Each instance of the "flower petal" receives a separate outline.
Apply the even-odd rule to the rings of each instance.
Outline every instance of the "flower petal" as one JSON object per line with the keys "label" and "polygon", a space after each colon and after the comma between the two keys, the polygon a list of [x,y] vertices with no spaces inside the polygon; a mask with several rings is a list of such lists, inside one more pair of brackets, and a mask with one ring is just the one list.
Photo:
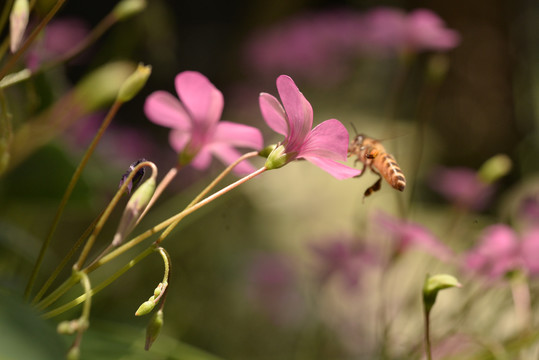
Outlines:
{"label": "flower petal", "polygon": [[154,123],[159,125],[176,129],[189,130],[191,127],[191,120],[184,107],[176,97],[169,93],[164,91],[156,91],[149,95],[146,99],[144,106],[144,111],[147,117]]}
{"label": "flower petal", "polygon": [[[222,144],[214,144],[211,148],[212,153],[223,162],[227,166],[237,160],[242,154],[235,149],[230,146]],[[255,168],[247,161],[242,161],[233,170],[236,174],[241,175],[245,175],[254,172]]]}
{"label": "flower petal", "polygon": [[238,147],[244,147],[259,150],[263,147],[263,140],[261,132],[257,128],[242,124],[225,121],[221,121],[217,124],[213,139],[213,142],[226,144]]}
{"label": "flower petal", "polygon": [[201,149],[200,149],[196,156],[193,159],[190,164],[196,169],[199,170],[206,170],[209,166],[211,162],[211,153],[210,149],[211,148],[205,147]]}
{"label": "flower petal", "polygon": [[220,119],[224,104],[223,95],[205,76],[198,72],[190,71],[184,71],[176,76],[175,82],[176,90],[180,99],[196,124],[196,128],[205,131],[213,126]]}
{"label": "flower petal", "polygon": [[317,126],[309,133],[298,157],[311,156],[330,159],[338,161],[345,161],[347,157],[348,146],[349,142],[349,136],[348,132],[342,123],[334,118],[323,122]]}
{"label": "flower petal", "polygon": [[169,142],[171,146],[177,153],[181,153],[184,149],[190,139],[190,133],[185,131],[173,129],[170,133],[169,136]]}
{"label": "flower petal", "polygon": [[340,180],[350,178],[361,174],[361,170],[349,167],[345,165],[330,159],[325,158],[321,158],[309,156],[306,157],[304,156],[305,159],[310,162],[319,167],[323,170],[327,172],[331,175]]}
{"label": "flower petal", "polygon": [[277,86],[280,97],[287,115],[289,127],[287,151],[297,151],[300,146],[304,143],[305,139],[312,127],[313,119],[313,111],[311,106],[290,77],[286,75],[282,75],[277,78]]}
{"label": "flower petal", "polygon": [[269,127],[276,132],[285,136],[287,136],[289,131],[288,121],[285,112],[283,108],[277,99],[273,96],[269,94],[265,93],[261,93],[259,97],[259,103],[261,112],[264,119]]}

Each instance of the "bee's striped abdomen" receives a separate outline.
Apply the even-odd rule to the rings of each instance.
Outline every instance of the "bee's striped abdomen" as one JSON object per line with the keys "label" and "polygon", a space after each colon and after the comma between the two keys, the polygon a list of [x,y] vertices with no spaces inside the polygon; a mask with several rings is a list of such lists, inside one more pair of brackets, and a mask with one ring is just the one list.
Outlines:
{"label": "bee's striped abdomen", "polygon": [[374,165],[376,168],[390,185],[394,188],[400,191],[404,190],[406,186],[406,180],[404,174],[395,160],[392,155],[385,153],[375,159],[380,161],[375,161]]}

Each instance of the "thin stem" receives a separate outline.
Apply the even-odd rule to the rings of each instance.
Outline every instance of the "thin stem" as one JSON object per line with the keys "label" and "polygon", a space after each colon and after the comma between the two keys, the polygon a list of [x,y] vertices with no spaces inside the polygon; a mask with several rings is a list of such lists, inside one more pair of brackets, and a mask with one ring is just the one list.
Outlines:
{"label": "thin stem", "polygon": [[89,273],[90,272],[115,258],[157,232],[167,227],[173,223],[180,220],[204,206],[233,189],[251,179],[261,174],[267,170],[264,166],[258,170],[231,184],[194,205],[188,208],[157,225],[131,240],[104,257],[99,261],[93,265],[87,268]]}
{"label": "thin stem", "polygon": [[89,236],[91,232],[94,228],[98,220],[103,213],[101,213],[90,225],[79,238],[67,254],[52,273],[42,287],[35,296],[32,302],[33,304],[37,303],[48,289],[52,283],[57,277],[61,271],[77,250],[82,244],[85,239]]}
{"label": "thin stem", "polygon": [[38,272],[43,260],[45,253],[49,246],[53,235],[59,222],[61,216],[69,198],[85,167],[97,144],[122,104],[121,102],[116,101],[112,106],[91,143],[78,166],[73,175],[66,189],[56,213],[46,238],[42,245],[41,249],[33,269],[25,291],[25,298],[29,297]]}
{"label": "thin stem", "polygon": [[75,269],[81,269],[90,251],[94,244],[96,239],[107,220],[118,202],[120,197],[124,194],[127,188],[128,184],[130,184],[133,178],[137,174],[138,170],[145,166],[151,167],[152,171],[152,177],[156,178],[157,174],[157,167],[152,162],[146,161],[141,163],[140,163],[131,171],[126,179],[122,185],[118,190],[94,228],[92,235],[90,237],[86,243],[84,248],[80,255],[78,260],[74,266]]}
{"label": "thin stem", "polygon": [[[192,206],[202,199],[205,196],[226,176],[241,162],[249,158],[253,157],[258,156],[258,152],[254,151],[243,155],[230,165],[215,178],[204,190],[200,193],[187,205],[186,209]],[[179,223],[181,219],[175,222],[174,222],[167,227],[156,241],[156,245],[157,244],[161,243]]]}
{"label": "thin stem", "polygon": [[[92,295],[96,294],[105,288],[116,280],[136,264],[147,256],[155,251],[155,247],[149,247],[144,251],[136,257],[128,262],[128,263],[118,270],[111,276],[95,287],[92,291]],[[59,315],[83,302],[86,298],[86,294],[82,294],[82,295],[63,305],[42,315],[46,319]],[[39,308],[43,308],[49,305],[47,304],[45,305],[40,305]],[[88,271],[82,270],[83,273],[88,273]],[[57,299],[50,302],[51,303]]]}
{"label": "thin stem", "polygon": [[[136,237],[105,256],[98,261],[91,264],[82,271],[88,274],[108,262],[115,258],[157,232],[195,211],[229,191],[268,170],[264,167],[231,184],[193,206],[185,209],[178,214],[166,220]],[[94,289],[94,294],[111,283],[117,278],[139,261],[153,252],[156,245],[154,243],[139,255],[111,277],[103,282],[102,284]],[[74,284],[68,279],[56,290],[37,305],[38,309],[44,309],[54,302]],[[55,316],[79,304],[83,301],[83,297],[81,296],[69,303],[50,312],[44,315],[47,317]],[[258,153],[251,153],[243,155],[247,157],[256,155]],[[205,194],[209,187],[209,185],[198,197]],[[231,167],[236,166],[239,161],[231,165]]]}
{"label": "thin stem", "polygon": [[427,360],[432,360],[431,346],[430,337],[430,311],[426,309],[424,309],[425,330],[425,350],[427,358]]}
{"label": "thin stem", "polygon": [[15,65],[19,59],[26,51],[38,35],[43,28],[48,24],[53,17],[58,11],[66,0],[58,0],[54,6],[44,18],[32,32],[22,45],[13,55],[7,62],[0,70],[0,80],[2,80],[11,69]]}
{"label": "thin stem", "polygon": [[[0,30],[3,29],[11,12],[12,7],[14,3],[14,0],[7,0],[5,4],[4,5],[2,12],[0,16]],[[10,39],[9,35],[7,35],[5,39],[0,46],[0,58],[2,58],[9,45]]]}

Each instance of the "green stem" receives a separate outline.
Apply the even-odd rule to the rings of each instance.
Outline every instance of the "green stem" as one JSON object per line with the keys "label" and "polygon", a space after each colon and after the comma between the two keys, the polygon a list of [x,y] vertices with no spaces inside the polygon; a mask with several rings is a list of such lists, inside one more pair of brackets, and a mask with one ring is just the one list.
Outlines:
{"label": "green stem", "polygon": [[95,219],[79,238],[73,246],[68,253],[62,260],[56,268],[51,274],[40,290],[39,290],[32,301],[33,304],[37,303],[48,289],[52,283],[57,277],[61,271],[67,264],[74,254],[82,244],[85,239],[89,236],[91,232],[94,228],[98,220],[102,214]]}
{"label": "green stem", "polygon": [[427,358],[427,360],[432,360],[431,346],[430,337],[430,312],[429,310],[425,308],[424,310],[425,330],[425,350]]}
{"label": "green stem", "polygon": [[54,6],[38,25],[20,47],[0,70],[0,81],[4,78],[19,59],[26,51],[41,31],[50,21],[53,17],[58,11],[66,0],[58,0]]}
{"label": "green stem", "polygon": [[231,184],[194,205],[185,209],[179,213],[164,221],[131,240],[107,255],[93,265],[87,268],[89,272],[92,271],[115,258],[157,232],[180,220],[204,206],[233,189],[251,179],[261,174],[267,170],[264,166],[258,170]]}
{"label": "green stem", "polygon": [[29,297],[38,272],[43,260],[45,253],[49,246],[53,235],[59,222],[60,218],[74,188],[80,177],[85,166],[102,136],[113,118],[116,114],[123,103],[116,101],[112,106],[91,143],[74,173],[66,189],[56,213],[46,238],[42,245],[41,249],[33,269],[25,291],[25,298]]}
{"label": "green stem", "polygon": [[[88,274],[105,264],[159,231],[195,211],[229,191],[268,170],[264,167],[250,174],[192,206],[188,207],[178,214],[166,220],[136,237],[105,256],[98,261],[91,264],[82,271]],[[117,278],[139,261],[153,252],[156,245],[154,243],[118,272],[101,284],[102,287],[94,289],[94,294],[111,283]],[[47,307],[55,301],[75,284],[68,279],[56,290],[36,305],[39,309],[43,309]],[[221,173],[196,199],[201,197],[211,190],[210,186],[218,182],[215,180],[222,179],[235,166],[247,157],[253,157],[259,153],[253,152],[244,155]],[[79,304],[84,300],[83,295],[78,298],[44,315],[47,317],[52,317],[58,315],[71,308]]]}
{"label": "green stem", "polygon": [[[155,247],[150,247],[148,248],[117,271],[111,276],[95,287],[92,291],[92,295],[96,294],[105,288],[116,280],[136,264],[147,256],[155,251]],[[86,294],[83,294],[69,302],[50,311],[42,315],[46,319],[51,318],[57,316],[74,307],[85,301],[86,297]],[[39,308],[43,308],[49,305],[47,304],[40,305]],[[88,273],[88,271],[82,270],[83,273]],[[49,304],[55,301],[55,299],[49,302]]]}

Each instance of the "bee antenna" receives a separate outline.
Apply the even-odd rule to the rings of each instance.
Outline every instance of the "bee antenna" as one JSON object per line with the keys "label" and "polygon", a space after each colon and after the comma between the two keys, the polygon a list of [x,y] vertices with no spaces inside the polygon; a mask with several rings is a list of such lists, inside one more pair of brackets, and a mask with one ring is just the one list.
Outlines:
{"label": "bee antenna", "polygon": [[352,123],[350,123],[351,126],[354,131],[354,132],[356,136],[359,135],[359,134],[354,124]]}

